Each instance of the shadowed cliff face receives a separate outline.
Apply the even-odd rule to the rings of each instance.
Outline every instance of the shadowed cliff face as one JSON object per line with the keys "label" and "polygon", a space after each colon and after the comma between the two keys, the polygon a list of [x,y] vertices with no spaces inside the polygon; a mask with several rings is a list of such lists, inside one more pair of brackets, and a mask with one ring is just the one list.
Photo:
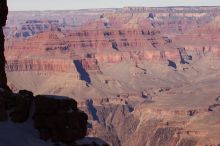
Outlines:
{"label": "shadowed cliff face", "polygon": [[5,64],[6,62],[4,54],[4,49],[5,51],[4,44],[5,44],[4,41],[5,41],[4,38],[3,30],[1,26],[0,27],[0,87],[2,87],[6,86],[7,82],[7,80],[5,70]]}
{"label": "shadowed cliff face", "polygon": [[[170,123],[164,121],[158,117],[150,118],[150,114],[151,113],[147,114],[148,118],[142,119],[144,117],[139,117],[135,115],[137,111],[130,111],[130,105],[104,105],[102,106],[94,106],[98,120],[96,118],[97,123],[93,125],[95,127],[89,129],[89,133],[97,135],[115,146],[133,146],[137,145],[162,146],[177,146],[185,145],[196,146],[197,144],[196,136],[192,135],[185,135],[180,132],[184,131],[183,125],[178,125],[178,122]],[[142,112],[144,116],[144,109],[138,112]],[[93,119],[93,113],[90,113],[89,116],[91,115]],[[89,111],[89,105],[87,105],[88,109]],[[88,112],[95,111],[92,110]],[[183,138],[186,136],[188,138]]]}
{"label": "shadowed cliff face", "polygon": [[91,80],[88,73],[87,72],[84,68],[81,62],[82,61],[76,60],[74,60],[74,63],[78,72],[80,75],[81,80],[83,80],[89,84],[91,83]]}
{"label": "shadowed cliff face", "polygon": [[4,54],[5,47],[4,46],[5,42],[4,44],[5,39],[3,30],[2,26],[3,28],[6,24],[7,17],[8,13],[7,0],[2,0],[0,4],[0,87],[5,88],[5,89],[8,88],[7,85],[7,79],[5,71],[5,64],[6,62]]}

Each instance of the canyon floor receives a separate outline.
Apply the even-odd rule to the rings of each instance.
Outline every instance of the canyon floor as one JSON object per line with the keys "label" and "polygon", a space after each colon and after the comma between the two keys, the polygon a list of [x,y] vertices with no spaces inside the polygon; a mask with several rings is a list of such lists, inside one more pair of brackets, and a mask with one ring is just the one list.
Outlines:
{"label": "canyon floor", "polygon": [[18,12],[11,12],[9,16],[8,25],[5,29],[6,37],[7,76],[9,85],[15,92],[21,89],[31,90],[36,94],[47,94],[67,96],[77,100],[79,108],[89,114],[88,136],[101,138],[111,146],[220,146],[220,49],[219,44],[220,36],[219,32],[220,24],[220,7],[180,7],[162,8],[128,7],[119,9],[101,9],[66,11]]}

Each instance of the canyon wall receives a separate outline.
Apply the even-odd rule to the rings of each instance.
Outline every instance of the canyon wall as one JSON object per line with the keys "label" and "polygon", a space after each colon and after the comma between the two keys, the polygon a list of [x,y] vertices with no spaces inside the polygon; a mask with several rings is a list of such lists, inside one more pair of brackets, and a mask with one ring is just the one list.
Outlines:
{"label": "canyon wall", "polygon": [[[7,59],[7,64],[6,68],[11,84],[15,87],[23,88],[28,84],[39,93],[46,93],[64,95],[70,95],[77,99],[79,107],[88,114],[88,137],[100,137],[112,146],[197,146],[219,146],[219,103],[216,97],[220,95],[219,90],[219,59],[220,55],[219,40],[219,24],[220,7],[176,7],[160,8],[128,7],[119,9],[102,9],[67,11],[49,11],[24,13],[26,12],[10,12],[8,25],[5,29],[6,39],[5,52]],[[46,139],[52,135],[51,128],[41,130],[41,136]],[[37,76],[32,72],[50,72],[48,76]],[[49,114],[50,120],[54,118],[59,122],[50,125],[54,127],[62,122]],[[40,121],[41,126],[45,127],[45,121]],[[18,81],[17,77],[18,73],[20,77]],[[32,15],[36,16],[33,21]],[[40,116],[45,113],[39,112]],[[60,104],[59,108],[63,108]]]}

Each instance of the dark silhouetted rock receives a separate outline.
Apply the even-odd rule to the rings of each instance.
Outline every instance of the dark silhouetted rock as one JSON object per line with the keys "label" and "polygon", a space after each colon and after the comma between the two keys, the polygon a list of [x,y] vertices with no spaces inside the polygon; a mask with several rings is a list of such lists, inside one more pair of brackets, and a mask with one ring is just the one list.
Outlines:
{"label": "dark silhouetted rock", "polygon": [[73,99],[66,97],[59,96],[41,95],[34,97],[32,92],[26,90],[22,90],[15,94],[6,90],[1,89],[0,92],[0,121],[8,121],[8,113],[9,113],[11,121],[18,123],[22,123],[27,121],[30,117],[31,109],[35,109],[33,116],[34,124],[35,128],[39,130],[40,138],[44,140],[48,140],[50,139],[55,142],[72,143],[77,140],[85,137],[87,133],[87,124],[88,116],[77,108],[77,102]]}
{"label": "dark silhouetted rock", "polygon": [[0,96],[0,121],[6,121],[8,119],[7,114],[7,112],[5,106],[6,106],[5,101],[2,96],[1,98]]}
{"label": "dark silhouetted rock", "polygon": [[61,141],[65,143],[69,143],[73,142],[78,139],[85,137],[87,132],[87,124],[88,116],[83,112],[77,109],[77,103],[75,100],[67,98],[68,97],[53,96],[43,95],[37,95],[35,101],[35,111],[33,119],[34,119],[34,123],[35,127],[39,130],[41,138],[45,140],[51,139],[53,141]]}
{"label": "dark silhouetted rock", "polygon": [[9,115],[11,116],[11,120],[14,122],[24,122],[29,118],[31,106],[32,106],[32,102],[34,98],[33,95],[33,93],[29,91],[26,91],[22,90],[24,91],[19,91],[19,94],[16,95],[15,102],[15,106],[13,112]]}
{"label": "dark silhouetted rock", "polygon": [[14,98],[15,99],[12,93],[6,90],[0,88],[0,121],[6,121],[8,118],[7,110],[12,109],[13,106],[14,108],[15,102]]}

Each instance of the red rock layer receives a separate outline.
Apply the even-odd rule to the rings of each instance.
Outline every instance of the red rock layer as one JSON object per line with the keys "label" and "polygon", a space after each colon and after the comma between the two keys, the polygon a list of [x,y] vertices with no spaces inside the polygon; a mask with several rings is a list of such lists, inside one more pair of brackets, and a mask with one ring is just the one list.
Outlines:
{"label": "red rock layer", "polygon": [[71,60],[54,60],[34,59],[25,59],[23,60],[10,60],[7,62],[6,69],[8,72],[19,71],[45,71],[62,72],[68,72],[75,73],[75,67],[71,61]]}

